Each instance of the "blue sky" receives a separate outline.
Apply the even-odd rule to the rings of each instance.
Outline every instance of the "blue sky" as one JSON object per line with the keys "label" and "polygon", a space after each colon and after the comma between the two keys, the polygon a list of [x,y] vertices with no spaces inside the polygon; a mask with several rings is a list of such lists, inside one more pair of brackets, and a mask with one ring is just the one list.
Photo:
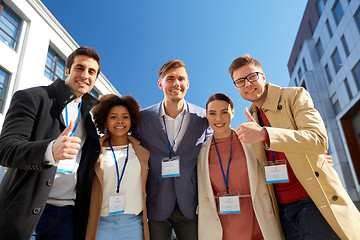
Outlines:
{"label": "blue sky", "polygon": [[102,59],[102,71],[122,95],[130,94],[134,96],[143,108],[161,101],[164,93],[157,87],[158,73],[159,68],[167,61],[173,59],[179,59],[185,62],[189,75],[190,86],[185,99],[204,108],[208,97],[214,93],[220,92],[229,95],[235,106],[235,116],[232,124],[234,128],[239,124],[247,120],[242,110],[251,104],[242,99],[233,84],[227,68],[235,58],[248,53],[262,64],[268,82],[287,87],[289,80],[287,65],[290,54],[307,2],[306,0],[280,0],[274,1],[264,0],[252,1],[230,0],[217,1],[213,0],[185,0],[181,1],[165,0],[145,0],[141,1],[109,0],[98,1],[92,0],[42,0],[46,6],[80,46],[90,46],[97,50]]}

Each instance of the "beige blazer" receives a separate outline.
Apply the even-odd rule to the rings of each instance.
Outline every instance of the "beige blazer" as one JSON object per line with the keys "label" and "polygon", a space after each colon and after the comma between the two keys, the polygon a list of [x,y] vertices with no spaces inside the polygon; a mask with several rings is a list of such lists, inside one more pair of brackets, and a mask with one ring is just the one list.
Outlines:
{"label": "beige blazer", "polygon": [[[272,127],[266,127],[270,140],[270,146],[266,146],[260,143],[252,145],[259,162],[266,162],[265,149],[282,152],[284,152],[296,176],[318,208],[328,223],[341,239],[349,239],[353,240],[360,239],[359,229],[360,225],[360,214],[341,183],[339,176],[331,165],[325,160],[323,155],[327,150],[327,133],[322,119],[319,113],[314,109],[313,102],[308,92],[302,88],[295,87],[281,88],[275,85],[267,84],[268,90],[267,96],[262,108]],[[259,123],[256,111],[256,107],[253,103],[250,108],[250,113],[252,113],[255,120]],[[272,199],[276,199],[274,195]]]}
{"label": "beige blazer", "polygon": [[[250,192],[254,211],[264,238],[267,240],[273,240],[284,239],[281,228],[279,218],[276,217],[273,208],[271,199],[265,179],[263,171],[256,158],[252,150],[250,145],[242,143],[246,158],[250,185]],[[211,137],[203,144],[198,157],[197,169],[198,179],[198,195],[199,199],[198,212],[198,234],[200,240],[221,240],[223,232],[220,220],[218,216],[215,200],[210,180],[209,171],[209,154],[212,137]]]}
{"label": "beige blazer", "polygon": [[[89,240],[95,240],[99,223],[102,203],[103,195],[103,165],[102,152],[95,166],[95,173],[93,177],[93,182],[92,187],[89,216],[87,226],[86,239]],[[132,145],[137,156],[139,160],[141,168],[141,172],[143,195],[144,200],[143,213],[143,218],[144,240],[150,240],[149,231],[147,219],[146,200],[146,183],[148,172],[148,160],[150,155],[148,151],[140,145],[140,141],[131,136],[128,136],[128,140]]]}

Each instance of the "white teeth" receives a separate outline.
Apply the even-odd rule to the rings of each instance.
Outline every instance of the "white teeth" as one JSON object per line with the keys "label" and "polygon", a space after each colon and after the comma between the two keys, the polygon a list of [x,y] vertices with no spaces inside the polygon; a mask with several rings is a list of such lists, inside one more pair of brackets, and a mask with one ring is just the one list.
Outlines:
{"label": "white teeth", "polygon": [[249,91],[246,93],[251,93],[255,91],[255,89],[253,89]]}

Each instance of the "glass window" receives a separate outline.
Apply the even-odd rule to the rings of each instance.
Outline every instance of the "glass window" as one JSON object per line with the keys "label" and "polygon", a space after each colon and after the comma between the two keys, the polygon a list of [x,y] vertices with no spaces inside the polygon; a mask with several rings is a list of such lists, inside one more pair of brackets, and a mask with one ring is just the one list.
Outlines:
{"label": "glass window", "polygon": [[44,74],[50,79],[53,81],[59,78],[63,80],[65,80],[65,61],[50,47],[49,47],[47,56]]}
{"label": "glass window", "polygon": [[337,48],[336,48],[331,56],[331,57],[334,67],[336,74],[339,71],[342,65],[342,61],[341,59],[338,51]]}
{"label": "glass window", "polygon": [[317,12],[319,16],[320,17],[324,9],[324,4],[323,0],[317,0],[316,2],[316,6]]}
{"label": "glass window", "polygon": [[328,65],[326,63],[325,68],[326,77],[327,77],[329,83],[333,82],[332,81],[332,77],[330,72],[329,69]]}
{"label": "glass window", "polygon": [[345,79],[344,82],[348,95],[351,100],[353,97],[349,84],[347,79]]}
{"label": "glass window", "polygon": [[315,47],[319,56],[319,59],[321,59],[322,55],[323,57],[324,52],[322,44],[320,38],[319,39],[316,43]]}
{"label": "glass window", "polygon": [[341,113],[341,107],[336,95],[337,94],[334,94],[331,99],[331,100],[335,114],[336,116],[340,111]]}
{"label": "glass window", "polygon": [[9,82],[10,74],[6,71],[0,67],[0,113],[3,113],[6,97],[9,84]]}
{"label": "glass window", "polygon": [[359,7],[354,16],[355,20],[359,30],[360,32],[360,7]]}
{"label": "glass window", "polygon": [[99,98],[101,95],[100,91],[95,87],[94,86],[90,93],[91,95],[97,99],[99,99]]}
{"label": "glass window", "polygon": [[308,71],[307,66],[304,58],[302,61],[305,72],[307,72]]}
{"label": "glass window", "polygon": [[308,22],[308,24],[309,28],[312,35],[314,32],[314,28],[312,23],[310,19]]}
{"label": "glass window", "polygon": [[341,40],[344,50],[346,54],[346,56],[349,56],[350,53],[348,45],[344,36],[345,35],[342,35]]}
{"label": "glass window", "polygon": [[356,111],[358,112],[356,112],[350,117],[355,131],[356,139],[359,140],[360,140],[360,112]]}
{"label": "glass window", "polygon": [[21,18],[6,5],[5,4],[1,4],[1,0],[0,2],[0,40],[2,41],[12,48],[15,49],[17,45],[21,26]]}
{"label": "glass window", "polygon": [[326,25],[328,32],[330,36],[330,39],[333,35],[333,34],[330,24],[328,20],[326,20]]}
{"label": "glass window", "polygon": [[359,60],[353,69],[352,68],[352,73],[356,83],[358,90],[359,92],[360,88],[360,62]]}
{"label": "glass window", "polygon": [[301,66],[298,71],[298,76],[300,81],[301,81],[303,74]]}
{"label": "glass window", "polygon": [[332,11],[336,24],[340,24],[339,23],[341,20],[344,14],[343,8],[342,7],[340,1],[336,1],[336,4],[335,2],[333,9],[332,7]]}

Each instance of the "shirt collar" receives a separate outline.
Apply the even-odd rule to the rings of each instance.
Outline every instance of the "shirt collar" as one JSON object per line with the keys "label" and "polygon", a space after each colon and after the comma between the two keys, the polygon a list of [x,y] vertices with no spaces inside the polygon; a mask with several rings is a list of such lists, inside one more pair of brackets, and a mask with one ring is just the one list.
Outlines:
{"label": "shirt collar", "polygon": [[[167,116],[169,115],[166,115],[165,110],[164,101],[162,101],[160,105],[160,112],[159,110],[160,117]],[[186,101],[184,99],[184,104],[183,109],[178,115],[178,116],[185,111],[185,114],[189,112],[189,107]]]}

